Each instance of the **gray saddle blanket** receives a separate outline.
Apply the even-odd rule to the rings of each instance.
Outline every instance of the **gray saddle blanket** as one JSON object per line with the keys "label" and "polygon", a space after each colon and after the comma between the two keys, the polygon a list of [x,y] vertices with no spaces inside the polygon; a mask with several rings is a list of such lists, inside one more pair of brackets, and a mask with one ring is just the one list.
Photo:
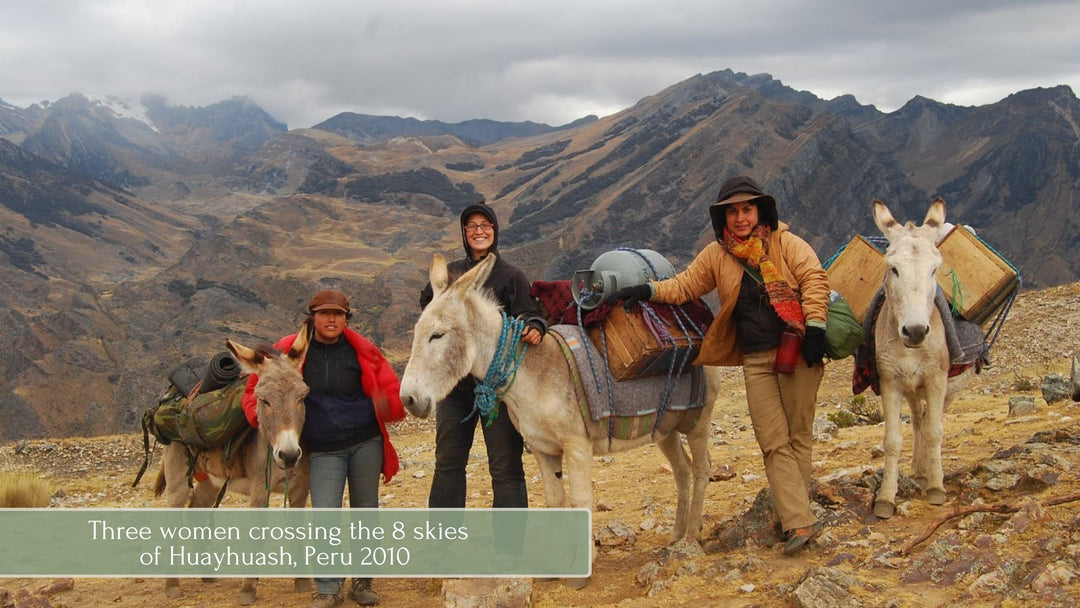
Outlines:
{"label": "gray saddle blanket", "polygon": [[704,407],[705,389],[704,375],[700,367],[686,364],[681,376],[676,377],[681,361],[676,361],[676,367],[670,377],[666,374],[616,382],[612,379],[607,362],[583,330],[575,325],[554,325],[548,330],[557,334],[572,355],[578,371],[592,421],[598,421],[611,417],[636,417],[649,415],[661,411],[680,411]]}

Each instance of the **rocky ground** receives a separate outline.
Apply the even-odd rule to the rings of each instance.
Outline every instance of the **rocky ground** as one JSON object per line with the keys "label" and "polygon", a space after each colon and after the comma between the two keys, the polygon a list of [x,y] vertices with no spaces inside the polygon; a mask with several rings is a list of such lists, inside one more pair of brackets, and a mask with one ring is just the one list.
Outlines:
{"label": "rocky ground", "polygon": [[[654,606],[949,606],[1071,606],[1080,593],[1080,405],[1068,399],[1047,403],[1040,386],[1047,374],[1069,375],[1069,356],[1080,349],[1080,283],[1020,295],[991,352],[993,364],[976,377],[948,411],[943,452],[949,501],[938,508],[923,502],[910,482],[902,484],[897,516],[888,521],[867,522],[867,511],[881,466],[882,427],[876,424],[836,425],[875,411],[880,400],[870,394],[863,405],[851,398],[851,359],[830,364],[821,390],[815,450],[815,510],[829,525],[815,543],[800,555],[783,557],[778,546],[768,547],[766,483],[737,373],[728,375],[712,421],[713,478],[705,501],[705,537],[700,545],[668,546],[674,501],[670,471],[659,451],[648,448],[596,458],[594,533],[600,545],[590,586],[576,591],[561,581],[533,581],[528,592],[533,607],[605,606],[627,608]],[[0,446],[0,469],[37,470],[52,488],[54,508],[165,506],[150,491],[152,476],[133,489],[130,485],[142,460],[142,436],[134,434],[99,438],[27,440]],[[144,606],[201,607],[235,605],[239,582],[229,579],[208,585],[191,578],[182,582],[183,598],[166,600],[160,579],[0,579],[0,606]],[[430,421],[408,420],[392,428],[404,469],[381,493],[384,507],[423,507],[433,464],[433,427]],[[442,580],[424,578],[375,580],[385,606],[424,607],[443,604]],[[292,591],[292,581],[267,578],[260,583],[260,606],[307,606],[308,595]],[[470,507],[490,504],[481,439],[470,464]],[[543,506],[541,484],[534,462],[526,461],[532,505]],[[907,433],[901,471],[909,471],[911,442]],[[1014,409],[1033,401],[1034,410],[1021,414],[1009,411],[1012,400]],[[242,506],[242,497],[230,496],[225,506]]]}

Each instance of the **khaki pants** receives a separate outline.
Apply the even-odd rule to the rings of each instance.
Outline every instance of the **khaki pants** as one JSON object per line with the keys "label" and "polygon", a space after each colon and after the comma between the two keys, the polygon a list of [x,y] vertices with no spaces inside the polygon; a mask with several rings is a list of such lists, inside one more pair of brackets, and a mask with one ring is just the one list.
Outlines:
{"label": "khaki pants", "polygon": [[817,521],[809,507],[809,491],[811,480],[811,457],[813,437],[813,426],[818,388],[824,373],[823,364],[808,368],[800,357],[794,374],[778,374],[772,370],[776,350],[772,350],[743,355],[743,370],[748,406],[756,438],[763,455],[766,473],[774,498],[774,511],[784,530],[808,526]]}

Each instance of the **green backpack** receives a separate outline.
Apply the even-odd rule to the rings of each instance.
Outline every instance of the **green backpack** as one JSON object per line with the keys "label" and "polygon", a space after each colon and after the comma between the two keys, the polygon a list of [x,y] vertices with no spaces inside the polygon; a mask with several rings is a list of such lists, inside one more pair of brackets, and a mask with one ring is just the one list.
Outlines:
{"label": "green backpack", "polygon": [[833,291],[830,297],[825,333],[826,341],[826,355],[832,360],[838,360],[853,355],[857,349],[865,340],[865,335],[863,327],[854,314],[850,306],[838,292]]}
{"label": "green backpack", "polygon": [[173,382],[160,397],[157,404],[144,412],[141,422],[144,444],[144,461],[132,485],[136,487],[149,465],[150,453],[149,435],[153,435],[163,446],[178,441],[189,448],[189,482],[195,454],[199,451],[219,446],[224,446],[226,462],[231,462],[234,455],[253,429],[248,422],[242,408],[242,398],[245,392],[247,381],[247,375],[240,375],[223,387],[205,392],[198,392],[203,383],[198,381],[189,393],[183,393]]}
{"label": "green backpack", "polygon": [[248,377],[242,375],[223,388],[190,396],[184,395],[172,384],[160,398],[157,405],[143,413],[143,428],[154,436],[161,443],[167,445],[173,441],[178,441],[188,446],[203,449],[224,445],[248,425],[241,404]]}

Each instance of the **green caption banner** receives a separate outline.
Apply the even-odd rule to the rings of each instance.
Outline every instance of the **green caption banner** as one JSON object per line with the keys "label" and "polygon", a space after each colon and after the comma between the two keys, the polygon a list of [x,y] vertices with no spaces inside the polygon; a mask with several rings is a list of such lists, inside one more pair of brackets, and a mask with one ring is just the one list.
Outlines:
{"label": "green caption banner", "polygon": [[347,576],[382,577],[486,577],[501,576],[546,577],[583,577],[591,574],[591,512],[579,509],[0,509],[0,555],[9,556],[0,567],[0,576],[20,577],[149,576],[247,576],[270,577]]}

